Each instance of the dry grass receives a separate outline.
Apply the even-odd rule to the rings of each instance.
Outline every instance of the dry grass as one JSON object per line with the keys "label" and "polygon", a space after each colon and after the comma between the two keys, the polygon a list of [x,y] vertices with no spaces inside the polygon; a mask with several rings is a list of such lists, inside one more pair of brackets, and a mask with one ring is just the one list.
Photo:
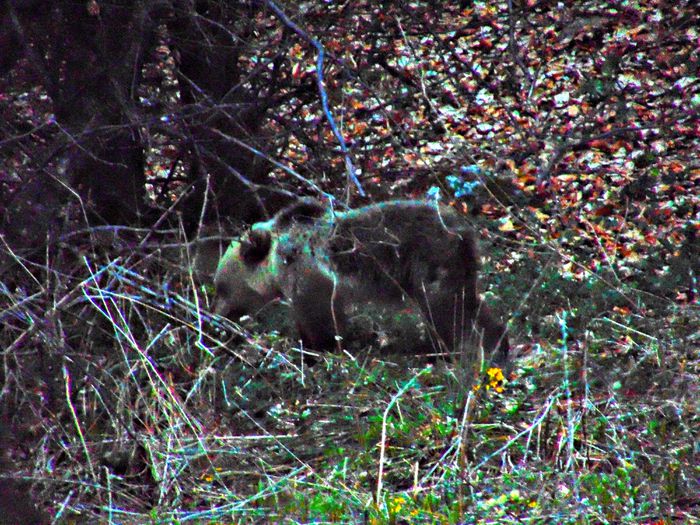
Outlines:
{"label": "dry grass", "polygon": [[[527,275],[514,273],[500,278],[501,302],[512,306],[515,319],[538,317],[538,323],[512,323],[519,354],[507,379],[493,369],[482,378],[444,361],[429,365],[424,358],[368,351],[305,356],[283,334],[250,332],[207,313],[208,295],[182,262],[167,262],[156,249],[121,241],[99,250],[88,237],[57,249],[47,267],[16,258],[2,285],[2,418],[6,467],[1,476],[14,479],[7,490],[20,490],[57,523],[624,523],[698,523],[700,500],[698,493],[698,308],[660,301],[643,317],[595,311],[608,287],[578,296],[562,287],[567,279],[542,274],[536,291]],[[652,301],[632,286],[614,291]],[[566,307],[552,306],[563,292],[569,301]]]}

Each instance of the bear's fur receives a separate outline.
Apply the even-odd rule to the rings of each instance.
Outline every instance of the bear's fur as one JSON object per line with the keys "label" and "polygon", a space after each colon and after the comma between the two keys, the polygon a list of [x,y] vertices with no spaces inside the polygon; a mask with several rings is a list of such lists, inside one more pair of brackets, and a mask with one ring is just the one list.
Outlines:
{"label": "bear's fur", "polygon": [[450,207],[418,201],[390,201],[344,212],[335,212],[311,199],[303,199],[281,211],[269,221],[255,224],[241,240],[233,241],[219,263],[214,279],[216,288],[215,312],[235,319],[245,314],[254,314],[272,300],[282,297],[289,300],[304,345],[315,349],[332,348],[346,326],[346,305],[367,301],[395,304],[408,300],[417,305],[439,341],[448,350],[462,349],[465,344],[481,343],[487,357],[504,363],[508,350],[508,342],[504,326],[497,322],[479,297],[477,287],[479,257],[474,233],[462,217]]}

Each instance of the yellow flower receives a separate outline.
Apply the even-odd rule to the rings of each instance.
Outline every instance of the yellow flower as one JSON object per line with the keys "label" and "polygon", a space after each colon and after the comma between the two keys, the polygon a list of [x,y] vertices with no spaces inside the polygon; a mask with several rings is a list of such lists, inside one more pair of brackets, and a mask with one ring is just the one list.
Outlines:
{"label": "yellow flower", "polygon": [[406,500],[403,496],[397,496],[389,501],[389,512],[392,514],[397,514],[401,509]]}
{"label": "yellow flower", "polygon": [[504,380],[504,376],[502,370],[499,368],[493,367],[495,368],[490,368],[486,371],[489,376],[491,381],[502,381]]}
{"label": "yellow flower", "polygon": [[494,368],[496,367],[487,369],[488,381],[486,388],[488,389],[492,388],[500,393],[503,392],[503,383],[505,379],[503,372],[500,368]]}

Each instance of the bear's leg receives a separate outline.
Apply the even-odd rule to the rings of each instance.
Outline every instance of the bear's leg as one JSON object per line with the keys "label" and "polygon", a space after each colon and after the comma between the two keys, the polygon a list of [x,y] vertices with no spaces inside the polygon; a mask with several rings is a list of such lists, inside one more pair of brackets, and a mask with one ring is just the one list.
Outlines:
{"label": "bear's leg", "polygon": [[336,335],[342,335],[346,324],[346,319],[342,297],[338,292],[333,279],[312,269],[306,269],[296,276],[294,289],[291,297],[294,314],[303,344],[310,349],[321,350],[330,350],[340,347]]}

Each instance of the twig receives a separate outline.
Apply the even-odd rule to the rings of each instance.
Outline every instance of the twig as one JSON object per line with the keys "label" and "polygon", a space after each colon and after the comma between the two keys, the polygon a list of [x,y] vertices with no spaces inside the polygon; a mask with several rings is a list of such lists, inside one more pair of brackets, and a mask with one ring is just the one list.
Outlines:
{"label": "twig", "polygon": [[319,40],[312,37],[297,25],[271,0],[267,0],[266,4],[285,25],[291,29],[299,36],[317,49],[318,53],[316,64],[317,80],[317,84],[324,113],[335,136],[338,140],[345,159],[345,162],[349,177],[357,188],[360,195],[364,197],[365,193],[358,178],[348,150],[347,145],[343,136],[338,129],[329,107],[327,95],[323,79],[323,62],[325,53],[325,49]]}
{"label": "twig", "polygon": [[417,374],[410,379],[392,398],[388,404],[383,414],[380,447],[380,455],[377,480],[376,500],[376,504],[379,505],[383,488],[383,478],[386,448],[387,419],[390,411],[407,390],[413,387],[419,377],[428,372],[431,368],[424,368]]}

